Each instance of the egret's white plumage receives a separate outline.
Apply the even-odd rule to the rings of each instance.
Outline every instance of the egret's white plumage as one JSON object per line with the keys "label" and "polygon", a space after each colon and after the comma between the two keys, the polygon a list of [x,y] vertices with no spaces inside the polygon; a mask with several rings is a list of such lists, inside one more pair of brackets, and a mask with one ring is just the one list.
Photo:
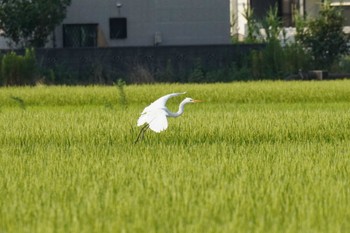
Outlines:
{"label": "egret's white plumage", "polygon": [[[191,98],[186,98],[180,103],[178,111],[174,113],[169,110],[166,106],[167,101],[171,98],[180,95],[187,93],[185,92],[181,93],[174,93],[166,95],[158,99],[145,108],[141,114],[137,122],[137,126],[141,126],[145,124],[153,131],[158,133],[167,129],[168,125],[167,117],[177,117],[183,114],[184,110],[184,106],[188,103],[203,102],[199,100],[195,100]],[[140,137],[141,132],[147,129],[147,127],[142,129],[139,135]],[[139,137],[135,140],[137,141]]]}

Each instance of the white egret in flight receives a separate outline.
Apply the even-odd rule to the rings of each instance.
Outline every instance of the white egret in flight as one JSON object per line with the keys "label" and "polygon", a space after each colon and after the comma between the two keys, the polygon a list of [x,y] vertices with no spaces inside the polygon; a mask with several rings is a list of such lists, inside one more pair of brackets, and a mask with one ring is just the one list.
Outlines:
{"label": "white egret in flight", "polygon": [[141,114],[137,122],[137,126],[145,125],[141,130],[135,142],[136,143],[139,139],[141,135],[143,136],[144,132],[149,128],[153,131],[158,133],[167,129],[168,125],[167,117],[177,117],[183,114],[184,110],[184,106],[189,103],[204,102],[200,100],[195,100],[191,98],[185,98],[179,105],[179,110],[175,113],[171,112],[166,106],[167,99],[186,93],[187,92],[182,93],[174,93],[166,95],[158,99],[145,108]]}

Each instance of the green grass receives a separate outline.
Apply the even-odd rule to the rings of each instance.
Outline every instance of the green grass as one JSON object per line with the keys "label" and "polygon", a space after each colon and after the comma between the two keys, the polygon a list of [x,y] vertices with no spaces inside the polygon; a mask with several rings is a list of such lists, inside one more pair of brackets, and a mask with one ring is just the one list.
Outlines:
{"label": "green grass", "polygon": [[[329,82],[259,82],[226,84],[188,85],[172,84],[128,86],[124,87],[127,106],[121,104],[117,87],[90,86],[86,87],[48,87],[0,88],[0,232],[221,232],[350,232],[350,81],[333,81]],[[135,125],[138,117],[144,107],[160,96],[176,91],[187,91],[187,96],[207,101],[203,103],[186,106],[184,115],[176,119],[169,119],[169,129],[159,134],[147,132],[143,141],[137,144],[133,144],[139,130]],[[169,108],[175,111],[183,96],[169,100]]]}

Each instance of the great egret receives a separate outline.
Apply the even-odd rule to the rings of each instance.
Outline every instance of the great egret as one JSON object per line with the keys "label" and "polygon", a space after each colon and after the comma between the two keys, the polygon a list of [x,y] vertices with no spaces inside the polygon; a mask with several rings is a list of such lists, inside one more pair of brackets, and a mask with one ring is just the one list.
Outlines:
{"label": "great egret", "polygon": [[183,114],[184,110],[184,106],[189,103],[204,102],[200,100],[195,100],[191,98],[185,98],[179,105],[179,110],[175,113],[172,112],[166,107],[166,103],[170,98],[187,93],[185,92],[182,93],[174,93],[166,95],[158,99],[145,108],[141,114],[137,122],[137,126],[145,125],[141,130],[135,142],[136,143],[139,139],[141,135],[143,136],[144,132],[149,128],[153,131],[158,133],[167,129],[168,125],[167,117],[177,117]]}

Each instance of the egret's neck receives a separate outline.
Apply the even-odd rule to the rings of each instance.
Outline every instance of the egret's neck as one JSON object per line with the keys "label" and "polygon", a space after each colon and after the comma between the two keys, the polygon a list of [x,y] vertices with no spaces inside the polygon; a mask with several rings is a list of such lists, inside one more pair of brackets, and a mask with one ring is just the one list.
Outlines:
{"label": "egret's neck", "polygon": [[182,101],[179,106],[179,108],[177,112],[175,113],[171,113],[170,112],[169,117],[177,117],[183,114],[184,110],[185,103],[186,104],[188,103],[184,101]]}

